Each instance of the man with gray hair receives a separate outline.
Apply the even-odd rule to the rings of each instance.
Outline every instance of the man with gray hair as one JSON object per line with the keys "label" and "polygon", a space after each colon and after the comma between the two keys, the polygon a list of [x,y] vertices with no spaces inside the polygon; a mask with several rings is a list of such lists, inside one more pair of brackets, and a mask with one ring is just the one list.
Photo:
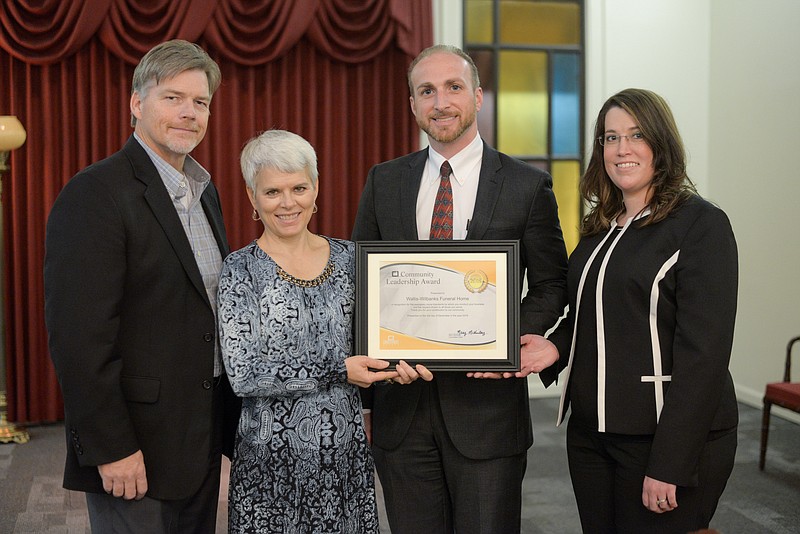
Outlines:
{"label": "man with gray hair", "polygon": [[47,223],[45,270],[45,307],[50,351],[64,396],[67,445],[64,488],[85,492],[93,532],[181,533],[215,531],[222,451],[230,451],[240,407],[221,366],[215,316],[217,285],[222,260],[229,251],[218,195],[208,172],[189,155],[205,136],[212,97],[220,82],[220,68],[198,45],[175,39],[156,46],[144,56],[134,72],[130,108],[134,133],[119,152],[82,170],[67,183],[54,204]]}

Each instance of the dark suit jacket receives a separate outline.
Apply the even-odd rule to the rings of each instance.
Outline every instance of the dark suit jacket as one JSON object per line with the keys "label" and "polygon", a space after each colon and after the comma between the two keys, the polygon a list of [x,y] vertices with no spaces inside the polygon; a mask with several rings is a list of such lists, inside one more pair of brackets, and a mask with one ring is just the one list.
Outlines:
{"label": "dark suit jacket", "polygon": [[[68,489],[102,493],[102,484],[96,466],[123,458],[141,449],[144,455],[150,498],[181,499],[194,494],[205,478],[213,432],[224,431],[212,428],[213,362],[216,331],[214,314],[183,226],[161,177],[145,151],[132,136],[122,150],[82,171],[67,183],[53,206],[47,225],[45,269],[45,307],[50,349],[64,396],[67,449],[64,485]],[[223,258],[229,251],[217,191],[211,183],[200,198]],[[228,446],[239,411],[235,400],[226,403]],[[229,393],[230,387],[225,378],[219,386]]]}
{"label": "dark suit jacket", "polygon": [[[467,237],[472,240],[520,240],[522,268],[527,269],[528,292],[521,304],[521,332],[542,334],[554,324],[563,311],[566,303],[566,275],[567,259],[550,175],[497,151],[485,144],[476,201]],[[484,380],[467,378],[464,372],[437,372],[435,381],[447,430],[454,444],[464,456],[476,459],[496,458],[521,453],[533,443],[526,379]],[[420,183],[428,153],[426,149],[371,168],[361,199],[352,236],[352,240],[417,240],[416,203]],[[365,404],[373,409],[373,443],[382,448],[391,449],[399,445],[408,430],[422,388],[428,385],[419,381],[407,386],[375,385],[365,396]]]}

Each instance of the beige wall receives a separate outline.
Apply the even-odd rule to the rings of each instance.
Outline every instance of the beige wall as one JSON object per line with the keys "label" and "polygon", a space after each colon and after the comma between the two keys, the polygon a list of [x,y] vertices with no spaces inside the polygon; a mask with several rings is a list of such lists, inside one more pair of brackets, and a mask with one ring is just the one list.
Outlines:
{"label": "beige wall", "polygon": [[[736,334],[731,368],[740,400],[760,406],[766,383],[782,379],[786,347],[789,338],[800,335],[800,167],[800,70],[797,57],[800,52],[800,2],[796,0],[712,0],[710,35],[710,109],[709,114],[710,196],[727,211],[736,233],[740,257],[740,287]],[[800,347],[797,346],[793,378],[800,381]]]}
{"label": "beige wall", "polygon": [[[653,90],[665,98],[670,104],[687,148],[690,175],[702,191],[708,182],[708,147],[709,57],[708,34],[710,13],[709,0],[586,0],[586,123],[587,137],[591,137],[597,112],[608,97],[625,88],[635,87]],[[586,145],[591,148],[590,139]]]}
{"label": "beige wall", "polygon": [[[649,88],[667,98],[673,110],[689,154],[689,173],[703,195],[721,206],[731,219],[739,246],[740,260],[739,308],[731,367],[740,401],[759,407],[766,383],[781,379],[787,339],[800,334],[800,164],[794,154],[800,154],[800,68],[796,67],[800,44],[800,0],[586,0],[586,130],[590,137],[597,111],[607,97],[625,87]],[[436,41],[460,44],[461,32],[460,0],[434,0]],[[545,391],[537,380],[531,380],[532,396],[557,394],[555,387]],[[775,413],[800,422],[800,418],[776,408]],[[800,381],[800,353],[796,361],[794,377]]]}

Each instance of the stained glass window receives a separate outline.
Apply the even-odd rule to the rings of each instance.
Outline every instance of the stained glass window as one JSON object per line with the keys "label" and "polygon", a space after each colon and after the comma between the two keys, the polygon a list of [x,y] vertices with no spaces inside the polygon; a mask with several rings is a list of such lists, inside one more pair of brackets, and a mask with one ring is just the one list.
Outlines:
{"label": "stained glass window", "polygon": [[473,57],[479,70],[484,94],[484,104],[478,119],[482,137],[499,150],[550,172],[554,180],[554,191],[558,200],[560,219],[569,253],[578,242],[578,227],[582,213],[578,182],[583,164],[583,0],[542,1],[538,0],[464,0],[464,50]]}

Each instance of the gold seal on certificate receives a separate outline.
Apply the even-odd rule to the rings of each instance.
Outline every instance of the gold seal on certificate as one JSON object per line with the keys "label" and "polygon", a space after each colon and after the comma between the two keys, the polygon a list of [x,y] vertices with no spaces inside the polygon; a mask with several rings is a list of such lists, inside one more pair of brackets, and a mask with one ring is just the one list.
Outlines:
{"label": "gold seal on certificate", "polygon": [[466,273],[464,280],[465,287],[470,291],[474,293],[479,293],[484,291],[488,285],[488,276],[482,270],[471,270]]}
{"label": "gold seal on certificate", "polygon": [[519,367],[519,270],[518,243],[514,241],[418,241],[414,242],[362,242],[357,244],[356,253],[357,304],[356,309],[356,353],[396,362],[402,359],[412,363],[422,363],[433,370],[513,370]]}

